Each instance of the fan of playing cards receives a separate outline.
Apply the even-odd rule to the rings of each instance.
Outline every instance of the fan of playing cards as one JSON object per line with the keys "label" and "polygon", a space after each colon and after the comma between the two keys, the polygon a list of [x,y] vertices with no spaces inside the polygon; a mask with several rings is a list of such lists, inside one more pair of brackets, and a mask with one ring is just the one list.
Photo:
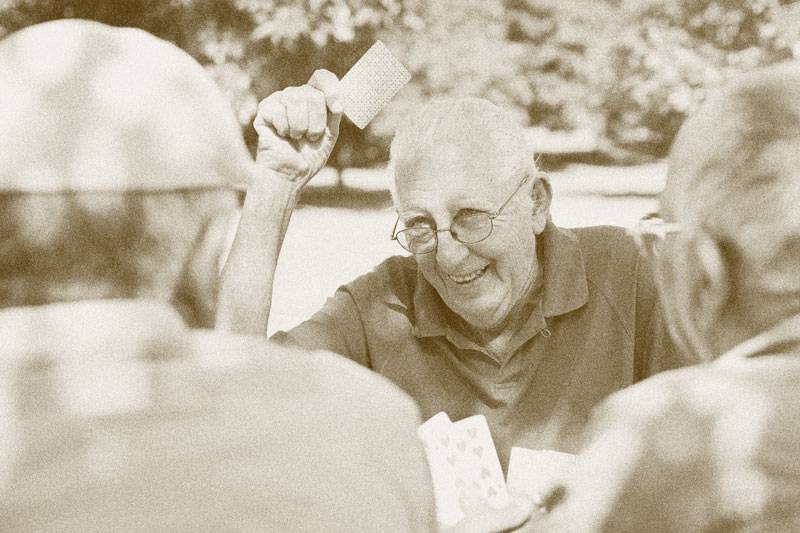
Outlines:
{"label": "fan of playing cards", "polygon": [[509,505],[509,490],[532,497],[540,495],[550,489],[555,481],[563,479],[570,471],[575,461],[575,455],[549,450],[533,450],[515,446],[511,450],[507,484],[504,476],[486,419],[483,415],[475,415],[453,423],[445,412],[440,412],[418,427],[418,435],[423,442],[432,477],[438,522],[447,526],[453,525],[470,513],[470,509],[462,509],[462,500],[482,501],[495,509]]}

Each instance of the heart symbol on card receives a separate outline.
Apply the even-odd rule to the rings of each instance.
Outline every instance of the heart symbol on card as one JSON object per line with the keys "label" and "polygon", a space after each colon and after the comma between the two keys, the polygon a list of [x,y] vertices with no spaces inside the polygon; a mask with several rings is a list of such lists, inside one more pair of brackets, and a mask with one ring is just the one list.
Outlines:
{"label": "heart symbol on card", "polygon": [[482,446],[478,446],[474,448],[473,449],[473,453],[479,457],[481,457],[483,451],[483,447]]}
{"label": "heart symbol on card", "polygon": [[468,428],[467,432],[468,434],[471,438],[475,438],[477,435],[477,428]]}
{"label": "heart symbol on card", "polygon": [[461,441],[457,443],[457,448],[462,452],[464,452],[466,448],[466,441]]}

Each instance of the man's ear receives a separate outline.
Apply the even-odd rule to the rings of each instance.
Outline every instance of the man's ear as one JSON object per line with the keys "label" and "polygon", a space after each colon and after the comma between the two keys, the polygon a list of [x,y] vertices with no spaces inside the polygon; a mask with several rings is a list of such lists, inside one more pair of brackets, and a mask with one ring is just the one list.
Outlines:
{"label": "man's ear", "polygon": [[191,252],[181,281],[173,297],[173,305],[179,310],[188,326],[196,328],[210,328],[214,326],[220,275],[232,243],[239,220],[239,209],[225,211],[215,215],[207,225]]}
{"label": "man's ear", "polygon": [[689,319],[695,323],[698,331],[706,341],[707,345],[712,342],[727,311],[732,295],[730,266],[726,260],[725,244],[703,232],[687,237],[685,263],[682,269],[685,275],[685,280],[676,280],[675,289],[683,291],[682,299],[684,299]]}
{"label": "man's ear", "polygon": [[537,235],[544,231],[546,225],[550,217],[550,208],[552,197],[552,191],[549,179],[544,173],[539,173],[536,177],[532,187],[531,194],[533,201],[533,213],[534,231]]}

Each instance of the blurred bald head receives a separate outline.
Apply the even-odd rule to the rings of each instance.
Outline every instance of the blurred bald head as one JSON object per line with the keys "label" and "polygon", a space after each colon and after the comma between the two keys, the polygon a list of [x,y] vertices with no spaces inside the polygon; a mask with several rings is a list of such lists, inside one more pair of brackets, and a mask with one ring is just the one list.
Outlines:
{"label": "blurred bald head", "polygon": [[[678,249],[665,259],[671,263],[676,286],[724,284],[726,290],[707,298],[695,295],[699,307],[717,308],[725,323],[738,322],[739,330],[753,334],[800,310],[800,142],[800,64],[792,62],[755,71],[738,78],[707,100],[698,112],[688,119],[679,132],[670,154],[668,183],[660,201],[665,218],[679,221],[683,231],[675,238]],[[684,311],[692,297],[687,295],[683,303]]]}
{"label": "blurred bald head", "polygon": [[224,237],[227,219],[238,204],[238,190],[247,185],[253,164],[229,104],[201,66],[175,46],[141,31],[74,19],[49,22],[21,30],[0,41],[0,139],[0,207],[4,214],[0,223],[0,306],[33,305],[65,300],[142,297],[172,301],[192,325],[208,324],[215,295],[216,263]]}

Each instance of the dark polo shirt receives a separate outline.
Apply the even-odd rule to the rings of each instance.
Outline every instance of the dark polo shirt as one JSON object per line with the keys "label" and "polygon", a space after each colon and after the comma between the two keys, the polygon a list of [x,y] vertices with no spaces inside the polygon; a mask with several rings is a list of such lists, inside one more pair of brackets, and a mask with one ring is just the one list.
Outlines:
{"label": "dark polo shirt", "polygon": [[371,272],[339,288],[318,313],[288,332],[277,332],[275,340],[307,348],[330,350],[357,361],[395,382],[419,403],[424,419],[444,410],[453,420],[480,413],[486,415],[504,470],[512,446],[577,452],[582,444],[582,434],[592,408],[606,396],[659,371],[688,364],[673,347],[663,325],[652,274],[623,227],[595,227],[566,230],[549,223],[539,240],[540,284],[528,302],[529,319],[513,338],[507,353],[490,354],[448,324],[446,305],[418,271],[414,258],[397,256],[387,259]]}

